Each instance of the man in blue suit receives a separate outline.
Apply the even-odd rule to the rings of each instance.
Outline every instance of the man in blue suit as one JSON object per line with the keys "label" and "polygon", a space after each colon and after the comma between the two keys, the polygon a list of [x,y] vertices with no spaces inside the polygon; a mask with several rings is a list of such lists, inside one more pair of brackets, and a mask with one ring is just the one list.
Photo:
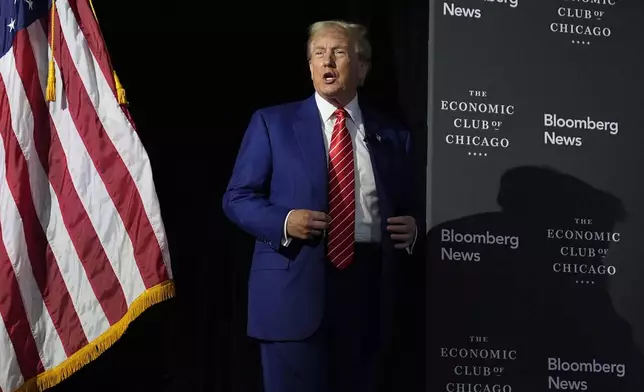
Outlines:
{"label": "man in blue suit", "polygon": [[381,362],[382,354],[390,334],[393,315],[395,271],[411,253],[419,231],[412,184],[410,132],[358,102],[357,89],[364,82],[370,67],[371,49],[363,26],[336,21],[314,23],[309,30],[309,63],[315,94],[305,100],[262,109],[255,112],[246,131],[223,202],[223,209],[229,219],[256,239],[249,281],[248,335],[260,340],[265,392],[313,392],[374,391]]}

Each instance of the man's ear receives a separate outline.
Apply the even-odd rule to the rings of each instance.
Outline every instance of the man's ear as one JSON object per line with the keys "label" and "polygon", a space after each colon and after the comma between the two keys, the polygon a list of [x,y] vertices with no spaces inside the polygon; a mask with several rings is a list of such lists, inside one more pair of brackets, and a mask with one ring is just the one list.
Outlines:
{"label": "man's ear", "polygon": [[370,69],[370,63],[368,62],[361,61],[359,65],[358,76],[358,86],[360,87],[364,86],[365,81],[367,76]]}

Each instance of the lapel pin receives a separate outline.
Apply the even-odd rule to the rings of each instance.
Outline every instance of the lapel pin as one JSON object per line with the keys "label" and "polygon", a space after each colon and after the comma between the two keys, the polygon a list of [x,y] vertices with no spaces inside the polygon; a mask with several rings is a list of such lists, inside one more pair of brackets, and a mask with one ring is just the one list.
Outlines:
{"label": "lapel pin", "polygon": [[374,135],[376,136],[376,139],[379,143],[381,140],[381,136],[378,134]]}

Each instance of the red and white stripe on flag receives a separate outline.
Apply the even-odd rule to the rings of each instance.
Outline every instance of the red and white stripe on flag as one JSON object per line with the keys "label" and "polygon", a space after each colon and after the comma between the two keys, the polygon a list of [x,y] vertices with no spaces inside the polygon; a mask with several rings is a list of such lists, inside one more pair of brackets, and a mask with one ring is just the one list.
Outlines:
{"label": "red and white stripe on flag", "polygon": [[[174,292],[167,242],[148,157],[126,110],[119,104],[109,57],[89,0],[56,0],[54,9],[23,28],[15,31],[10,49],[0,59],[0,392],[42,390],[53,386],[98,356],[121,336],[129,322],[150,306],[172,296]],[[56,101],[45,100],[51,55],[54,60]],[[28,7],[40,0],[10,0]]]}

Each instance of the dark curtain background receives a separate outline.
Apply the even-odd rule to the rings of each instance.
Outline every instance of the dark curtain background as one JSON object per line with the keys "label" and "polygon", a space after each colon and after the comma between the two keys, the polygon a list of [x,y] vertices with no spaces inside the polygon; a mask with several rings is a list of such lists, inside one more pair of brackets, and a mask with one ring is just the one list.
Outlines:
{"label": "dark curtain background", "polygon": [[[325,4],[301,3],[293,7],[284,2],[231,3],[112,0],[94,0],[94,5],[116,70],[127,91],[131,112],[151,161],[168,237],[177,287],[177,298],[149,310],[136,321],[122,339],[102,357],[53,390],[57,392],[82,391],[189,391],[258,392],[261,376],[257,347],[246,335],[246,285],[253,241],[226,220],[221,209],[221,199],[245,128],[253,111],[260,107],[304,98],[313,93],[306,61],[306,28],[311,22],[338,17],[365,24],[370,29],[374,54],[372,71],[360,98],[387,112],[413,129],[419,151],[418,167],[423,170],[426,141],[428,1],[406,0],[372,2],[361,0]],[[392,365],[392,391],[423,391],[424,333],[423,256],[405,268],[404,305],[399,318],[401,331],[396,359]],[[423,175],[419,169],[418,191],[424,193]]]}

